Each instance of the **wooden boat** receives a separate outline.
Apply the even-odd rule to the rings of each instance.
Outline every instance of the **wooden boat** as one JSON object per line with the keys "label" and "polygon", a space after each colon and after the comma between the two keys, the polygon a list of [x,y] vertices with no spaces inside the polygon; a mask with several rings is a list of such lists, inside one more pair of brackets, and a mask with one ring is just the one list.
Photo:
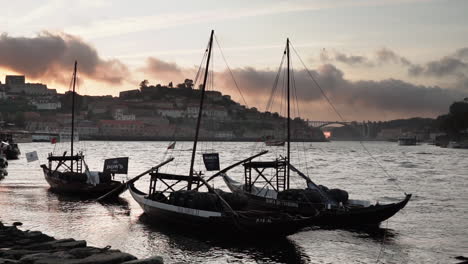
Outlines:
{"label": "wooden boat", "polygon": [[[221,193],[210,186],[199,173],[194,173],[194,164],[203,109],[203,104],[213,41],[213,30],[210,38],[203,83],[201,87],[201,96],[190,166],[188,175],[161,173],[158,168],[149,172],[150,178],[149,193],[145,193],[135,187],[133,183],[129,184],[129,191],[135,200],[149,217],[151,223],[166,222],[183,227],[190,227],[194,229],[226,234],[237,235],[241,234],[248,238],[253,234],[260,234],[264,237],[269,236],[285,236],[296,232],[308,224],[311,218],[302,216],[298,214],[292,214],[275,211],[265,211],[243,210],[246,203],[245,197],[230,193]],[[224,172],[240,164],[239,161],[220,172]],[[262,152],[240,162],[244,162],[264,153]],[[157,184],[165,187],[157,189]],[[243,198],[245,203],[241,202]]]}
{"label": "wooden boat", "polygon": [[285,145],[285,141],[281,140],[266,140],[265,143],[266,146],[283,146]]}
{"label": "wooden boat", "polygon": [[[72,113],[70,145],[71,151],[69,156],[66,151],[62,156],[54,156],[51,152],[48,157],[48,165],[42,164],[41,167],[43,170],[44,176],[49,185],[51,190],[57,192],[64,194],[70,194],[79,195],[84,198],[95,197],[106,193],[123,185],[124,184],[111,178],[113,178],[113,174],[109,172],[99,172],[89,171],[82,152],[74,154],[74,117],[75,113],[74,109],[75,97],[75,89],[77,74],[77,63],[75,60],[73,77],[72,106]],[[115,196],[119,196],[117,192]]]}
{"label": "wooden boat", "polygon": [[398,144],[401,146],[412,146],[417,145],[417,140],[415,136],[403,136],[398,138]]}
{"label": "wooden boat", "polygon": [[8,175],[7,166],[8,168],[8,162],[7,160],[2,153],[1,149],[0,152],[0,179],[2,179],[6,176]]}
{"label": "wooden boat", "polygon": [[[377,225],[381,222],[391,217],[405,206],[411,198],[411,194],[407,194],[402,201],[385,205],[377,204],[371,205],[368,201],[350,200],[346,191],[338,189],[329,189],[324,186],[318,186],[306,175],[300,171],[290,163],[290,113],[289,109],[290,103],[290,61],[289,38],[286,44],[285,55],[287,59],[287,116],[287,155],[270,161],[248,161],[243,164],[244,168],[243,183],[236,181],[225,173],[220,174],[231,191],[241,195],[246,195],[249,199],[249,206],[254,209],[273,210],[291,213],[297,213],[312,217],[311,224],[321,225],[350,226]],[[305,189],[290,189],[290,177],[294,172],[305,181]],[[271,171],[273,175],[267,173]]]}
{"label": "wooden boat", "polygon": [[7,160],[14,160],[18,159],[21,152],[18,146],[18,145],[13,138],[12,134],[0,134],[0,141],[3,142],[4,146],[3,152]]}

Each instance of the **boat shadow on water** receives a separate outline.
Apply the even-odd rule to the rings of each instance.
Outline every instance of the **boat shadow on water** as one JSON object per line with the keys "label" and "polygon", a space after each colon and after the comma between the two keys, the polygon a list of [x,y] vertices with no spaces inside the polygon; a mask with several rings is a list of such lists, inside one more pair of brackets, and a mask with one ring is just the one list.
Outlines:
{"label": "boat shadow on water", "polygon": [[147,234],[153,237],[158,233],[168,238],[170,244],[177,249],[188,252],[196,258],[201,258],[214,248],[224,251],[229,251],[232,256],[242,262],[242,258],[248,256],[257,262],[274,263],[310,263],[310,259],[305,252],[305,250],[294,241],[286,237],[275,239],[271,239],[254,236],[236,236],[234,237],[222,234],[193,229],[188,227],[184,228],[179,225],[172,225],[165,221],[156,223],[145,214],[141,214],[137,221],[147,229]]}

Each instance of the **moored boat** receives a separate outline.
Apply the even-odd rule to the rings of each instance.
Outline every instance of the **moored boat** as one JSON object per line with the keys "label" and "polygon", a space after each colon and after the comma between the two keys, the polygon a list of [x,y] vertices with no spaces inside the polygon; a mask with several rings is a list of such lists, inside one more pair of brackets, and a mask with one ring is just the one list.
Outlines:
{"label": "moored boat", "polygon": [[[158,168],[149,171],[150,179],[149,192],[145,193],[138,189],[133,182],[129,184],[129,191],[135,200],[149,217],[149,221],[154,224],[161,222],[166,222],[183,227],[190,227],[194,229],[225,234],[241,235],[251,240],[251,235],[258,234],[263,236],[255,236],[255,239],[272,236],[286,236],[296,232],[309,224],[311,217],[305,217],[299,214],[281,212],[277,211],[255,210],[246,209],[247,201],[245,196],[231,193],[226,193],[213,189],[203,177],[201,172],[194,172],[194,166],[201,121],[203,114],[203,107],[213,41],[213,30],[210,36],[206,57],[206,66],[204,72],[203,84],[201,85],[200,102],[188,176],[175,173],[162,173]],[[204,154],[204,162],[208,162],[215,170],[219,170],[219,161],[217,153]],[[262,152],[228,167],[217,173],[225,172],[266,152]]]}
{"label": "moored boat", "polygon": [[401,146],[412,146],[417,145],[417,138],[414,136],[403,136],[398,138],[398,144]]}
{"label": "moored boat", "polygon": [[[117,188],[124,184],[113,179],[114,174],[110,171],[104,171],[100,172],[94,171],[90,171],[85,161],[85,157],[82,151],[74,155],[74,141],[75,137],[74,130],[74,119],[75,111],[74,107],[75,101],[75,87],[77,79],[77,63],[75,60],[72,87],[72,103],[71,110],[72,114],[70,144],[70,155],[67,155],[67,150],[61,155],[48,154],[48,165],[42,164],[41,167],[43,170],[44,176],[49,185],[51,190],[62,194],[75,195],[79,195],[83,198],[87,198],[99,196]],[[116,192],[114,197],[119,196]]]}
{"label": "moored boat", "polygon": [[21,153],[21,152],[18,145],[15,141],[12,134],[0,134],[0,140],[4,145],[3,153],[4,153],[6,159],[10,160],[14,160],[18,159]]}
{"label": "moored boat", "polygon": [[8,175],[7,166],[8,168],[8,162],[7,160],[2,153],[1,149],[0,151],[0,179],[1,179]]}
{"label": "moored boat", "polygon": [[[315,184],[309,177],[294,166],[291,162],[291,156],[290,145],[291,141],[290,114],[290,86],[295,87],[295,85],[289,85],[293,78],[290,78],[290,43],[288,38],[284,54],[287,59],[287,82],[287,89],[284,93],[287,97],[287,121],[286,128],[287,132],[286,149],[286,155],[273,160],[263,161],[256,161],[250,160],[244,163],[244,173],[237,178],[243,178],[244,182],[236,181],[226,173],[220,174],[231,191],[248,197],[249,206],[254,209],[269,210],[300,214],[311,217],[310,223],[318,225],[349,226],[356,227],[360,226],[377,225],[391,217],[405,206],[411,198],[411,194],[405,194],[405,198],[399,202],[385,205],[371,203],[367,201],[351,200],[348,193],[344,190],[338,189],[329,189],[324,186]],[[290,187],[290,179],[293,174],[306,182],[304,188],[294,189]]]}

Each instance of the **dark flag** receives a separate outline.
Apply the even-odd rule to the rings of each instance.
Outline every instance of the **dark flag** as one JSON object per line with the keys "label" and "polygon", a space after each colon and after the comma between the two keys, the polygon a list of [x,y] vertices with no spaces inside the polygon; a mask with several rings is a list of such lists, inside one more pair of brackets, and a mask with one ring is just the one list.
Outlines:
{"label": "dark flag", "polygon": [[219,154],[217,153],[206,153],[204,154],[203,155],[203,159],[205,166],[208,171],[220,170],[219,159]]}
{"label": "dark flag", "polygon": [[128,157],[122,157],[120,158],[106,159],[104,163],[104,172],[108,172],[118,174],[127,174],[128,172]]}

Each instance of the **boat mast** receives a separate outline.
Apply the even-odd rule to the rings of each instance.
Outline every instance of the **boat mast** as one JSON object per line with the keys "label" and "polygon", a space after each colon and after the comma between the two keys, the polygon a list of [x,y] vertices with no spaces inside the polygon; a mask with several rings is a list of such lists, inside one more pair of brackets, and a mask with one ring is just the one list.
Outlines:
{"label": "boat mast", "polygon": [[287,38],[286,48],[287,58],[287,172],[286,183],[287,189],[289,189],[290,169],[289,163],[290,161],[290,57],[289,42],[289,38]]}
{"label": "boat mast", "polygon": [[206,66],[204,76],[203,84],[201,88],[201,96],[198,115],[196,130],[193,147],[192,152],[189,176],[187,189],[191,191],[192,185],[193,171],[195,159],[197,145],[199,133],[199,131],[202,115],[203,106],[205,90],[206,86],[209,68],[209,64],[211,55],[212,46],[214,30],[212,30],[211,33],[209,43],[208,53]]}
{"label": "boat mast", "polygon": [[[71,157],[73,157],[73,156],[74,136],[74,118],[75,110],[74,112],[75,104],[75,90],[77,74],[77,62],[75,59],[73,78],[72,99],[72,112],[71,131]],[[73,158],[71,160],[71,166],[70,168],[73,173]]]}

